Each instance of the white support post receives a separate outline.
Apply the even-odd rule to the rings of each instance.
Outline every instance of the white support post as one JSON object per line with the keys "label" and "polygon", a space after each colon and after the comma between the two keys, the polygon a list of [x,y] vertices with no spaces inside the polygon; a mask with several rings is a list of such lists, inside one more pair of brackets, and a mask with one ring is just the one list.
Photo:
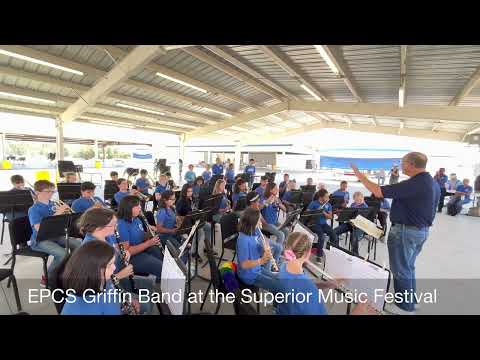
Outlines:
{"label": "white support post", "polygon": [[[179,159],[181,159],[184,163],[185,161],[185,136],[186,135],[183,134],[179,135]],[[179,180],[178,184],[181,184],[182,182],[182,173],[183,169],[180,166],[180,162],[179,165]]]}
{"label": "white support post", "polygon": [[1,160],[5,160],[6,141],[6,133],[3,132],[1,135],[0,150],[0,152]]}
{"label": "white support post", "polygon": [[235,174],[238,174],[240,171],[241,152],[241,144],[238,140],[236,143],[235,151],[234,164],[234,168]]}
{"label": "white support post", "polygon": [[57,118],[56,121],[56,160],[64,160],[64,146],[63,127],[63,121],[59,118]]}
{"label": "white support post", "polygon": [[99,140],[95,139],[94,144],[95,160],[99,160],[99,156],[98,141]]}

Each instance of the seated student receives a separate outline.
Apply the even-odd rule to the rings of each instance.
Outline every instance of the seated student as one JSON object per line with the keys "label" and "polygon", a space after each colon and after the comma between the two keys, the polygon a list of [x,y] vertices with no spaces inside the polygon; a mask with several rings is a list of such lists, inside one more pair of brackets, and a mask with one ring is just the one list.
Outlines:
{"label": "seated student", "polygon": [[226,179],[227,183],[228,184],[232,184],[235,182],[235,178],[234,165],[232,162],[231,164],[229,164],[225,174]]}
{"label": "seated student", "polygon": [[250,159],[249,163],[250,164],[245,167],[244,172],[246,174],[248,174],[248,183],[250,188],[251,188],[253,183],[256,170],[255,164],[255,160],[254,159]]}
{"label": "seated student", "polygon": [[286,228],[279,230],[281,225],[278,221],[279,214],[279,210],[281,209],[286,212],[287,210],[278,197],[278,186],[274,183],[269,183],[267,186],[263,197],[261,197],[261,205],[263,205],[261,212],[262,215],[265,220],[266,224],[264,224],[262,228],[276,236],[278,243],[283,246],[285,240],[288,235],[288,231]]}
{"label": "seated student", "polygon": [[81,185],[81,197],[73,201],[72,205],[72,209],[77,213],[82,213],[92,207],[104,207],[107,205],[98,197],[94,196],[96,186],[91,182],[83,182]]}
{"label": "seated student", "polygon": [[120,237],[120,241],[126,250],[130,252],[131,256],[130,260],[136,272],[152,274],[156,276],[158,281],[161,276],[162,262],[163,256],[160,248],[157,245],[161,242],[158,236],[153,237],[148,237],[144,230],[143,224],[139,217],[141,210],[140,199],[136,196],[132,195],[128,195],[121,200],[117,213],[118,221],[118,232]]}
{"label": "seated student", "polygon": [[204,184],[204,180],[202,176],[196,178],[192,188],[193,192],[193,196],[195,200],[196,199],[199,197],[201,186],[202,188]]}
{"label": "seated student", "polygon": [[187,183],[192,184],[195,182],[196,176],[195,172],[193,171],[194,167],[193,164],[191,164],[187,166],[189,170],[185,173],[184,178],[184,179]]}
{"label": "seated student", "polygon": [[236,204],[239,199],[245,197],[246,197],[247,185],[247,183],[241,178],[239,178],[236,182],[235,184],[234,191],[232,195],[233,208],[235,209]]}
{"label": "seated student", "polygon": [[119,176],[118,172],[115,171],[111,171],[110,174],[111,180],[117,182],[119,177]]}
{"label": "seated student", "polygon": [[[31,194],[33,199],[35,198],[35,193],[33,189],[27,188],[25,187],[25,183],[24,178],[20,175],[14,175],[12,176],[11,176],[10,180],[13,186],[13,188],[9,190],[10,192],[26,190],[29,190]],[[16,210],[13,213],[13,219],[12,217],[12,212],[10,211],[6,212],[4,215],[7,221],[12,221],[10,220],[23,217],[27,216],[27,215],[26,211],[22,211]]]}
{"label": "seated student", "polygon": [[341,181],[340,185],[340,189],[339,189],[332,193],[332,196],[340,196],[344,197],[345,200],[344,207],[348,206],[349,200],[350,200],[349,196],[349,192],[347,190],[348,185],[347,181],[343,180],[345,181]]}
{"label": "seated student", "polygon": [[261,178],[260,185],[255,190],[255,192],[259,194],[262,197],[264,194],[264,192],[268,182],[268,177],[266,176],[262,176]]}
{"label": "seated student", "polygon": [[114,289],[111,278],[116,269],[115,264],[115,252],[113,248],[105,242],[98,240],[94,240],[89,242],[80,248],[69,258],[59,276],[59,282],[64,290],[71,289],[75,291],[74,302],[69,296],[62,309],[61,315],[122,315],[122,305],[120,300],[114,294]]}
{"label": "seated student", "polygon": [[[184,217],[192,213],[193,209],[193,190],[191,184],[184,184],[182,188],[181,195],[177,202],[175,206],[177,216],[176,221],[180,225]],[[211,225],[209,222],[205,222],[204,225],[198,228],[198,241],[201,242],[206,238],[210,240],[211,238]],[[196,237],[192,240],[195,241]]]}
{"label": "seated student", "polygon": [[219,223],[221,218],[223,215],[231,210],[230,203],[225,192],[226,181],[221,179],[218,179],[215,184],[212,193],[212,195],[223,194],[223,196],[218,212],[212,216],[214,222]]}
{"label": "seated student", "polygon": [[[288,294],[292,293],[297,294],[304,294],[305,301],[297,301],[297,297],[286,297],[287,301],[278,303],[276,311],[276,315],[328,315],[325,305],[319,295],[319,289],[334,289],[340,286],[340,280],[328,280],[315,283],[312,278],[306,275],[303,266],[305,262],[309,261],[311,255],[312,243],[306,234],[298,232],[291,233],[286,242],[285,257],[287,261],[281,264],[278,278],[280,285],[280,293]],[[368,309],[368,304],[359,303],[351,312],[352,315],[371,314],[375,313]]]}
{"label": "seated student", "polygon": [[311,177],[307,178],[307,184],[305,185],[310,186],[314,186],[313,182],[313,178],[309,178]]}
{"label": "seated student", "polygon": [[[357,228],[353,228],[351,224],[347,223],[343,223],[333,230],[337,236],[347,232],[352,231],[351,243],[352,245],[352,252],[358,256],[358,244],[360,239],[363,235],[363,231]],[[360,192],[355,192],[353,196],[354,201],[350,207],[353,208],[366,208],[369,206],[365,203],[363,194]]]}
{"label": "seated student", "polygon": [[145,195],[149,196],[148,189],[153,187],[152,186],[152,185],[147,177],[148,173],[149,172],[145,169],[141,169],[140,174],[141,177],[136,180],[135,184],[137,188],[138,191]]}
{"label": "seated student", "polygon": [[265,289],[276,293],[279,286],[277,277],[271,271],[271,260],[272,256],[277,262],[281,253],[272,253],[279,247],[269,247],[265,248],[262,241],[258,227],[260,220],[260,211],[253,208],[247,207],[240,218],[239,229],[239,234],[236,247],[239,267],[238,268],[238,276],[243,283]]}
{"label": "seated student", "polygon": [[65,177],[65,183],[76,183],[78,182],[76,173],[70,172],[66,172],[68,173],[64,173]]}
{"label": "seated student", "polygon": [[212,174],[215,175],[223,175],[224,169],[223,165],[220,158],[217,157],[216,159],[216,163],[212,166]]}
{"label": "seated student", "polygon": [[205,165],[205,170],[202,174],[204,181],[207,185],[212,176],[212,174],[210,170],[210,165],[208,164]]}
{"label": "seated student", "polygon": [[323,211],[318,217],[315,224],[311,229],[318,235],[317,252],[317,258],[325,256],[323,250],[324,244],[324,234],[326,233],[329,237],[329,241],[334,244],[338,244],[338,240],[336,235],[331,227],[327,223],[327,219],[332,219],[333,216],[332,211],[332,207],[329,201],[329,195],[327,190],[323,189],[315,193],[312,202],[308,205],[307,210],[314,210],[323,209]]}
{"label": "seated student", "polygon": [[447,214],[454,216],[461,212],[463,205],[471,202],[470,196],[474,189],[469,185],[469,179],[464,179],[462,184],[457,186],[455,194],[452,196],[447,205]]}
{"label": "seated student", "polygon": [[163,192],[169,189],[168,179],[167,179],[166,175],[160,175],[158,184],[157,185],[154,192],[155,199],[158,201],[160,200],[160,197]]}
{"label": "seated student", "polygon": [[279,195],[283,200],[283,196],[284,194],[287,190],[289,179],[289,174],[284,174],[284,176],[283,180],[279,185]]}
{"label": "seated student", "polygon": [[319,182],[318,186],[317,187],[318,190],[323,190],[321,189],[327,190],[326,185],[325,183]]}
{"label": "seated student", "polygon": [[[42,251],[55,257],[48,270],[49,276],[53,274],[57,267],[62,261],[66,254],[65,245],[65,237],[63,236],[58,238],[47,240],[37,242],[36,238],[39,230],[42,219],[49,216],[63,215],[68,210],[68,205],[57,206],[50,200],[55,190],[55,185],[49,181],[45,180],[40,180],[34,183],[34,187],[37,201],[29,208],[28,213],[30,224],[32,228],[32,234],[30,240],[30,245],[33,250]],[[70,237],[69,240],[70,249],[75,250],[81,245],[81,239]],[[46,278],[42,276],[41,284],[46,286]]]}
{"label": "seated student", "polygon": [[285,192],[282,198],[281,198],[283,203],[289,208],[292,208],[296,205],[292,203],[291,202],[293,193],[291,192],[294,190],[296,190],[296,181],[294,180],[289,180],[287,187],[287,191],[285,191]]}
{"label": "seated student", "polygon": [[176,210],[174,206],[175,200],[175,195],[172,190],[167,190],[161,194],[161,197],[159,203],[159,208],[156,215],[157,231],[164,247],[167,242],[167,240],[171,240],[174,245],[179,245],[179,239],[176,233],[177,229]]}
{"label": "seated student", "polygon": [[128,195],[135,195],[139,192],[137,190],[133,189],[129,191],[129,184],[127,180],[123,178],[119,178],[117,182],[117,184],[119,188],[119,191],[113,196],[118,205],[124,197]]}
{"label": "seated student", "polygon": [[167,179],[167,183],[169,187],[168,189],[175,189],[176,187],[176,185],[173,179],[172,180],[172,176],[170,172],[166,172],[165,175]]}
{"label": "seated student", "polygon": [[[119,281],[122,289],[128,292],[132,293],[133,289],[129,277],[134,275],[134,271],[132,263],[126,267],[120,253],[115,234],[115,229],[117,225],[117,219],[113,210],[102,208],[92,208],[83,213],[80,219],[80,228],[85,237],[82,242],[82,246],[86,243],[95,240],[99,240],[107,243],[115,249],[115,265],[116,269],[114,273]],[[153,282],[146,278],[137,278],[134,280],[136,289],[145,289],[152,290]],[[151,311],[151,303],[140,303],[140,313],[147,313]],[[131,256],[128,250],[125,250],[126,258],[128,262]]]}

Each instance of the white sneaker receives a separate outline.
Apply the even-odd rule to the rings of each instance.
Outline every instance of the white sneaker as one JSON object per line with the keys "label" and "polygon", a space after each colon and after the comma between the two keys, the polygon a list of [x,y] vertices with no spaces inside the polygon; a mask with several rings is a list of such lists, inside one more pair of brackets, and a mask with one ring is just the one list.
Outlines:
{"label": "white sneaker", "polygon": [[415,315],[416,313],[415,311],[411,311],[411,312],[403,310],[396,305],[387,303],[386,305],[385,303],[384,311],[385,311],[393,315]]}

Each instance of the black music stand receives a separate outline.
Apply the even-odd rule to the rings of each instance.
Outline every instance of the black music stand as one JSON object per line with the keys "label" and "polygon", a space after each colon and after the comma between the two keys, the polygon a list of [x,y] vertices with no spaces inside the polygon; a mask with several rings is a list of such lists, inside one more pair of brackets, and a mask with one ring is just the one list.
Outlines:
{"label": "black music stand", "polygon": [[110,201],[114,198],[115,193],[119,191],[119,188],[116,181],[112,180],[105,180],[104,189],[104,200],[107,201],[107,200]]}
{"label": "black music stand", "polygon": [[[345,207],[347,205],[344,197],[342,196],[331,196],[329,200],[329,202],[332,206],[332,213],[339,209],[345,208],[344,205],[345,203]],[[331,224],[332,229],[333,227],[333,222],[334,220],[332,215]]]}
{"label": "black music stand", "polygon": [[279,230],[281,230],[285,228],[293,228],[299,219],[302,211],[302,209],[297,209],[290,212],[284,222],[280,227]]}
{"label": "black music stand", "polygon": [[378,209],[377,212],[380,208],[381,206],[381,200],[375,197],[368,196],[370,197],[364,197],[365,202],[369,207],[373,207]]}
{"label": "black music stand", "polygon": [[315,194],[314,192],[306,191],[302,191],[302,203],[304,208],[308,207],[308,206],[313,200],[314,194]]}
{"label": "black music stand", "polygon": [[316,190],[316,186],[314,185],[301,185],[300,188],[302,191],[303,192],[313,192],[313,194]]}
{"label": "black music stand", "polygon": [[65,214],[63,215],[59,215],[46,217],[42,219],[38,233],[36,239],[37,242],[65,237],[65,248],[68,255],[69,249],[69,235],[70,229],[72,222],[72,214]]}
{"label": "black music stand", "polygon": [[67,203],[72,202],[80,197],[81,197],[81,183],[58,183],[57,186],[60,200],[61,200]]}
{"label": "black music stand", "polygon": [[324,210],[322,209],[317,209],[313,210],[307,210],[302,213],[300,217],[300,221],[306,226],[309,227],[314,225],[314,224],[318,219],[321,214],[323,214]]}
{"label": "black music stand", "polygon": [[15,212],[22,212],[27,213],[29,208],[33,205],[32,193],[28,190],[17,190],[15,191],[0,191],[0,213],[4,214],[2,222],[2,232],[1,237],[0,244],[3,244],[4,228],[6,220],[6,214],[9,213],[11,214],[11,219],[15,219]]}

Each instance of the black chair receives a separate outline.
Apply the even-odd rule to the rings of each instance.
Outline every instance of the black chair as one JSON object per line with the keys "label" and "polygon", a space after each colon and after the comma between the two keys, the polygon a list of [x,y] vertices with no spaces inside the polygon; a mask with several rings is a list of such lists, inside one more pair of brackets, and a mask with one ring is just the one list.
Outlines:
{"label": "black chair", "polygon": [[[32,231],[28,217],[23,217],[12,220],[9,225],[9,229],[12,248],[12,259],[11,270],[13,274],[14,270],[17,256],[23,256],[41,258],[43,261],[43,267],[44,275],[46,279],[48,285],[48,279],[47,264],[49,255],[44,252],[33,250],[27,243],[31,237]],[[10,284],[10,280],[7,286],[11,285]]]}
{"label": "black chair", "polygon": [[[0,282],[8,278],[8,284],[12,283],[15,298],[17,306],[18,311],[21,312],[22,310],[19,294],[16,279],[13,273],[12,269],[0,269]],[[6,286],[9,287],[9,285]]]}
{"label": "black chair", "polygon": [[260,183],[253,183],[251,191],[255,191],[260,185]]}
{"label": "black chair", "polygon": [[238,217],[234,212],[223,215],[221,218],[220,222],[222,238],[221,245],[222,243],[222,250],[219,259],[217,267],[218,268],[223,260],[227,260],[223,258],[225,250],[226,249],[232,250],[234,253],[232,258],[232,262],[235,258],[236,254],[236,246],[238,235]]}

